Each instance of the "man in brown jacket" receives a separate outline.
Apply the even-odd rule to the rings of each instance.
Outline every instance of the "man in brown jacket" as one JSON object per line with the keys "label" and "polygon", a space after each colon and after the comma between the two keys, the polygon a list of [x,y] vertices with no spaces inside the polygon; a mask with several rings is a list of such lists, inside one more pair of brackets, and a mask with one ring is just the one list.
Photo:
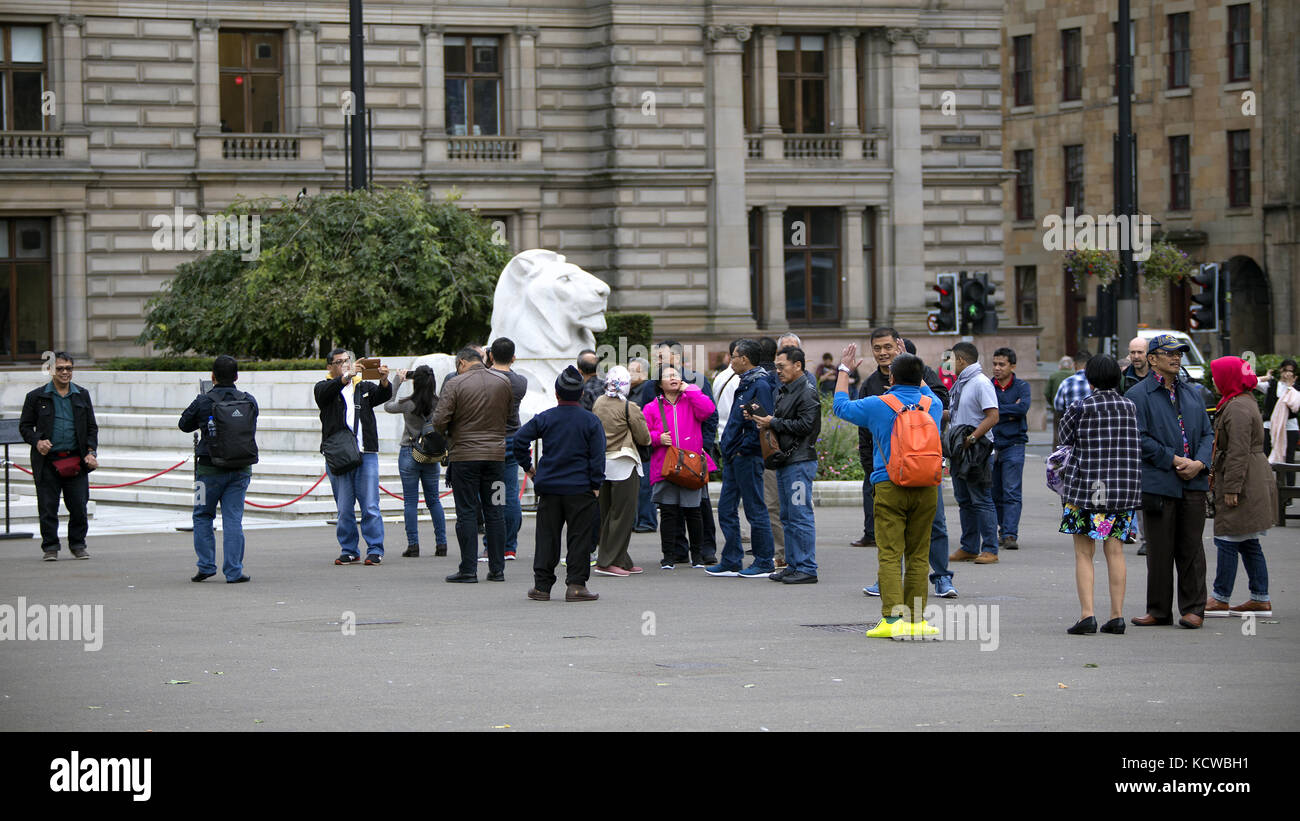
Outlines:
{"label": "man in brown jacket", "polygon": [[431,423],[450,440],[448,473],[456,508],[456,532],[461,554],[458,572],[446,577],[447,582],[477,583],[478,523],[479,509],[484,513],[490,581],[504,581],[505,544],[504,508],[506,503],[503,471],[507,422],[513,397],[510,381],[501,373],[486,368],[480,353],[472,348],[464,348],[457,355],[457,376],[445,382]]}

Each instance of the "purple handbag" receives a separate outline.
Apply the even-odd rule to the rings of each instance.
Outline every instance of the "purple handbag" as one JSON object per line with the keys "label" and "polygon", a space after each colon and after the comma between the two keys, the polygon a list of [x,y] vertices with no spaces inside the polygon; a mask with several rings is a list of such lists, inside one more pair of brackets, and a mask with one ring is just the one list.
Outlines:
{"label": "purple handbag", "polygon": [[1068,468],[1072,450],[1071,446],[1061,446],[1046,459],[1046,481],[1048,488],[1059,495],[1063,496],[1065,488],[1065,475]]}

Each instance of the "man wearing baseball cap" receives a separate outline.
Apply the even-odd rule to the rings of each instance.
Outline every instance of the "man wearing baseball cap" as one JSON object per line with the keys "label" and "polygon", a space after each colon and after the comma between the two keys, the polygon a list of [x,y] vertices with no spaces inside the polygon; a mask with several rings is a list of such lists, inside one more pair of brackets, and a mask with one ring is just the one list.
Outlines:
{"label": "man wearing baseball cap", "polygon": [[1189,345],[1171,335],[1163,334],[1151,338],[1147,355],[1152,377],[1140,382],[1125,394],[1136,405],[1142,456],[1142,501],[1147,541],[1147,613],[1131,620],[1136,626],[1169,625],[1173,620],[1174,571],[1177,567],[1178,624],[1188,629],[1201,627],[1207,598],[1205,557],[1202,543],[1213,436],[1213,430],[1198,387],[1180,380],[1181,360]]}

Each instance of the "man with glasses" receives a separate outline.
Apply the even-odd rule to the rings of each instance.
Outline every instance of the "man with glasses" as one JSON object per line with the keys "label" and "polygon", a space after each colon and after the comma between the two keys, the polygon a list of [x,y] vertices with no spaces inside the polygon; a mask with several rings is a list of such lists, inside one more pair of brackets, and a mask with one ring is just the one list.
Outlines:
{"label": "man with glasses", "polygon": [[351,430],[357,438],[362,460],[360,466],[344,474],[336,474],[327,467],[338,515],[336,534],[342,553],[335,561],[336,566],[361,562],[354,506],[359,504],[362,512],[361,535],[368,547],[364,563],[368,566],[381,564],[384,553],[384,527],[379,508],[378,434],[374,410],[392,397],[392,387],[388,380],[388,367],[380,366],[381,379],[378,384],[362,380],[363,367],[355,361],[352,352],[338,347],[327,357],[329,378],[318,382],[314,388],[315,401],[320,409],[323,442],[339,430]]}
{"label": "man with glasses", "polygon": [[73,359],[65,352],[55,352],[52,382],[27,393],[19,424],[20,435],[32,446],[31,457],[33,477],[36,489],[44,561],[57,561],[60,544],[58,530],[58,512],[60,495],[69,514],[68,544],[73,556],[79,559],[89,559],[85,543],[88,530],[87,507],[89,496],[88,472],[97,468],[97,425],[88,391],[72,383]]}
{"label": "man with glasses", "polygon": [[1206,566],[1202,537],[1206,514],[1206,496],[1214,433],[1199,390],[1180,378],[1181,358],[1190,347],[1170,334],[1152,337],[1147,355],[1152,374],[1125,394],[1136,406],[1142,456],[1142,493],[1147,546],[1147,578],[1146,615],[1131,619],[1134,626],[1172,625],[1174,598],[1174,571],[1177,567],[1177,601],[1180,626],[1194,629],[1202,626],[1207,597]]}

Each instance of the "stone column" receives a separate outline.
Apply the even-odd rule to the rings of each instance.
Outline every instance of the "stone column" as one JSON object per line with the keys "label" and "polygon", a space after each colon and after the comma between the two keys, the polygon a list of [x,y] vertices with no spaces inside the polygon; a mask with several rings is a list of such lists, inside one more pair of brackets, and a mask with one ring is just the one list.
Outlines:
{"label": "stone column", "polygon": [[420,29],[424,42],[424,76],[423,139],[425,150],[425,163],[441,163],[447,160],[446,128],[443,26],[424,24]]}
{"label": "stone column", "polygon": [[761,122],[762,146],[762,157],[768,160],[779,160],[783,158],[783,144],[779,111],[779,90],[777,60],[777,41],[781,31],[779,27],[763,26],[760,31],[761,38],[758,56],[758,62]]}
{"label": "stone column", "polygon": [[319,22],[309,21],[299,21],[293,24],[298,36],[297,53],[298,74],[297,72],[296,125],[299,133],[318,133],[320,129],[317,66],[317,40],[320,28]]}
{"label": "stone column", "polygon": [[842,213],[841,233],[843,292],[844,301],[841,321],[847,327],[865,327],[870,318],[867,308],[867,292],[866,271],[863,248],[863,209],[861,205],[847,204]]}
{"label": "stone column", "polygon": [[539,211],[526,211],[522,213],[520,221],[520,236],[516,251],[520,252],[540,247]]}
{"label": "stone column", "polygon": [[515,26],[515,33],[518,39],[518,83],[516,93],[518,115],[514,124],[515,132],[521,136],[534,135],[538,129],[536,78],[536,45],[539,34],[537,26]]}
{"label": "stone column", "polygon": [[712,238],[709,292],[709,307],[718,319],[750,317],[751,309],[748,288],[738,286],[748,281],[748,232],[745,196],[745,149],[743,109],[742,66],[743,43],[750,37],[750,27],[741,25],[708,25],[705,29],[711,86],[710,90],[712,163],[715,171],[711,194],[711,230]]}
{"label": "stone column", "polygon": [[198,127],[200,132],[220,133],[219,64],[218,43],[219,19],[204,18],[194,21],[197,30],[198,90]]}
{"label": "stone column", "polygon": [[784,205],[762,206],[763,232],[762,286],[763,292],[763,312],[759,323],[763,328],[772,329],[788,325],[786,314],[784,240]]}
{"label": "stone column", "polygon": [[[61,273],[63,281],[61,291],[64,296],[62,311],[62,340],[58,343],[75,356],[89,356],[87,306],[86,269],[85,213],[71,212],[63,216],[64,223]],[[56,328],[56,342],[60,335]]]}
{"label": "stone column", "polygon": [[920,111],[919,98],[919,46],[927,40],[925,29],[889,29],[885,36],[892,46],[889,60],[893,94],[891,137],[893,178],[890,193],[893,263],[884,276],[893,292],[884,304],[893,306],[895,322],[913,331],[926,320]]}
{"label": "stone column", "polygon": [[60,15],[57,19],[62,35],[56,42],[62,77],[57,85],[58,102],[57,109],[59,116],[55,128],[65,135],[64,145],[65,159],[84,161],[88,160],[89,129],[85,126],[84,113],[84,104],[81,30],[84,25],[84,15]]}
{"label": "stone column", "polygon": [[862,159],[862,144],[858,122],[857,63],[856,45],[857,29],[837,29],[830,38],[835,52],[835,73],[836,81],[832,98],[836,103],[834,110],[835,125],[832,132],[842,138],[842,158],[847,161]]}
{"label": "stone column", "polygon": [[880,293],[872,295],[878,313],[872,317],[874,324],[889,324],[893,322],[895,293],[894,280],[894,250],[892,212],[888,205],[876,206],[876,227],[874,240],[879,246],[878,254],[879,266],[874,282],[878,287]]}

